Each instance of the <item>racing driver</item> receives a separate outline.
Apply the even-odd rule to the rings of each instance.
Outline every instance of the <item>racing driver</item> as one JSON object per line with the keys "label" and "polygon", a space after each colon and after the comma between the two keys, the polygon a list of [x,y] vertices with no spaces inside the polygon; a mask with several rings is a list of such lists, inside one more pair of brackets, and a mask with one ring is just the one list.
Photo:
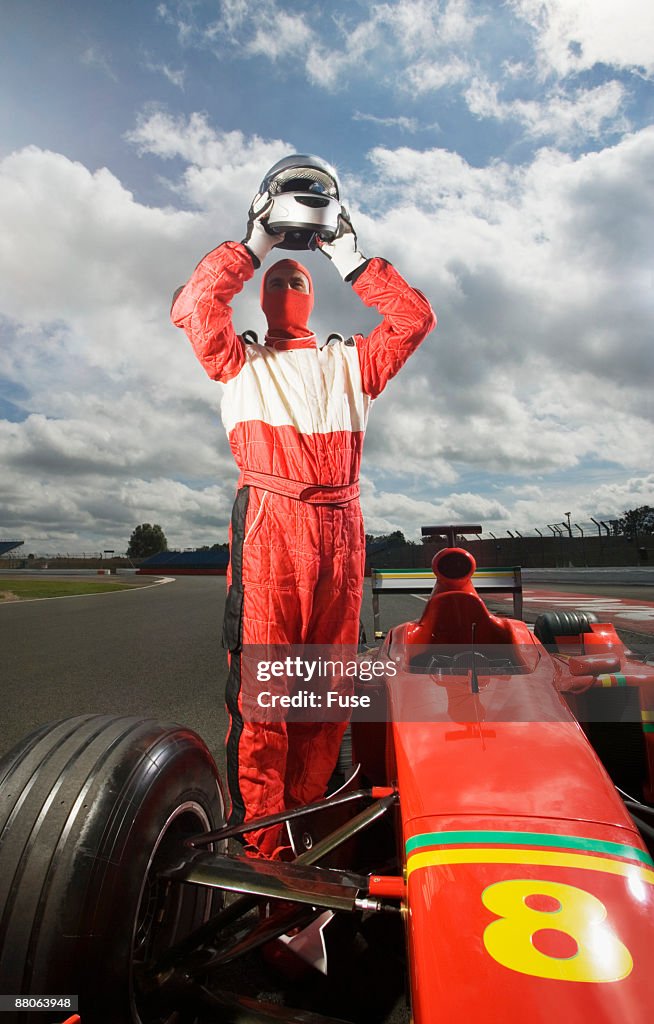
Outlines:
{"label": "racing driver", "polygon": [[[264,345],[249,342],[234,331],[230,302],[284,236],[266,231],[271,198],[259,192],[250,207],[247,233],[243,242],[226,241],[203,258],[186,285],[175,294],[171,315],[174,324],[184,329],[209,377],[224,384],[221,415],[240,474],[230,529],[230,561],[223,641],[231,655],[226,697],[230,720],[227,741],[227,772],[231,803],[231,826],[322,798],[335,765],[346,722],[250,722],[242,704],[242,661],[245,645],[286,644],[357,645],[365,556],[365,537],[359,501],[359,472],[369,406],[436,324],[427,298],[407,284],[384,258],[366,259],[358,250],[356,234],[343,207],[333,241],[313,240],[366,306],[376,307],[383,318],[367,337],[360,335],[322,346],[308,325],[314,299],[310,273],[297,261],[285,258],[268,269],[262,280],[261,303],[268,325]],[[281,856],[281,826],[246,833],[252,851],[267,857]]]}

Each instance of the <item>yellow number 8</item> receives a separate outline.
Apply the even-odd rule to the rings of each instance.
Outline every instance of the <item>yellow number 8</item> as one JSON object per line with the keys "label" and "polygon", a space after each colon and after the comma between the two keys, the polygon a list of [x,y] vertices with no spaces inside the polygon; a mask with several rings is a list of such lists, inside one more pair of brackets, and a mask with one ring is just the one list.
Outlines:
{"label": "yellow number 8", "polygon": [[[501,918],[486,927],[483,938],[486,949],[495,960],[506,967],[521,973],[544,978],[580,982],[613,982],[627,977],[633,969],[633,961],[629,951],[605,923],[607,912],[602,902],[590,893],[567,884],[529,879],[518,879],[499,882],[488,887],[482,894],[482,900],[487,909]],[[551,955],[536,948],[533,939],[538,932],[557,932],[569,936],[577,944],[571,955]],[[549,909],[535,909],[526,903],[530,897],[535,904],[543,896]]]}

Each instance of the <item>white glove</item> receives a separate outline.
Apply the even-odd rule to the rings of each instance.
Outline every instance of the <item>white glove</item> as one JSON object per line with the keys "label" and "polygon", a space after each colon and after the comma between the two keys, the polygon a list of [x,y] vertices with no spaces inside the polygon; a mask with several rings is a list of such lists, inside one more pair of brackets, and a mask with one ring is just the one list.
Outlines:
{"label": "white glove", "polygon": [[259,267],[272,248],[282,242],[285,236],[281,234],[272,234],[266,229],[266,224],[273,201],[267,191],[255,196],[251,204],[248,215],[248,225],[246,235],[242,242],[252,255],[255,266]]}
{"label": "white glove", "polygon": [[348,211],[343,205],[339,215],[337,232],[333,240],[329,241],[322,240],[319,236],[315,236],[315,243],[319,250],[331,260],[341,276],[345,280],[367,260],[357,249],[357,237],[349,217]]}

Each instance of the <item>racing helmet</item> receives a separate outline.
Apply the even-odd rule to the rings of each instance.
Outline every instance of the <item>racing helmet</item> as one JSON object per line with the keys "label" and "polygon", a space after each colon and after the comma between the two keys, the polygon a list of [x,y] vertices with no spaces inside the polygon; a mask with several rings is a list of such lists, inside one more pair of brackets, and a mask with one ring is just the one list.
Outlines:
{"label": "racing helmet", "polygon": [[294,250],[308,249],[312,236],[318,233],[322,239],[329,241],[334,238],[338,228],[338,219],[341,209],[338,177],[334,168],[319,157],[308,154],[294,154],[280,160],[267,172],[260,186],[260,192],[267,191],[273,200],[267,223],[268,230],[275,234],[285,234],[284,240],[276,248]]}

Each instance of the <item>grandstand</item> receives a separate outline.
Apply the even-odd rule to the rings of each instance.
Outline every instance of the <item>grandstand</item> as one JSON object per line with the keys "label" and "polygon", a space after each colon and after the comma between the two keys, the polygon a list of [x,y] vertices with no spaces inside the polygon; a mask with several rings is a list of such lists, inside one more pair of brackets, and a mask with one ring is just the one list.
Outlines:
{"label": "grandstand", "polygon": [[182,552],[168,551],[161,552],[146,559],[139,565],[138,574],[197,575],[226,575],[229,558],[228,550],[193,551],[186,551]]}
{"label": "grandstand", "polygon": [[24,567],[26,563],[24,556],[17,556],[15,553],[17,549],[23,546],[24,541],[12,540],[5,541],[0,539],[0,570],[6,571]]}
{"label": "grandstand", "polygon": [[17,541],[0,541],[0,557],[5,556],[19,547],[23,546],[24,541]]}

